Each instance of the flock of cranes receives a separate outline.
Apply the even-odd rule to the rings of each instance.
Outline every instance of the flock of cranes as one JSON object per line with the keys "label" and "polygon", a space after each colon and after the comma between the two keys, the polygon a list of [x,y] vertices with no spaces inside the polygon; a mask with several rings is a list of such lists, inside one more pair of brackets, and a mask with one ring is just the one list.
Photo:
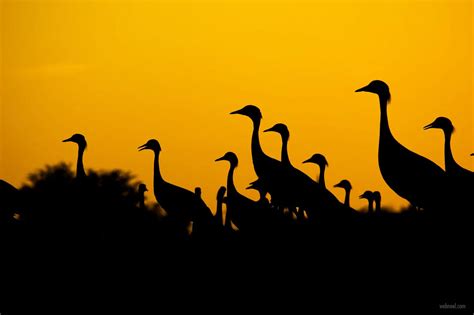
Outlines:
{"label": "flock of cranes", "polygon": [[[193,192],[168,182],[161,176],[160,163],[161,145],[155,138],[138,147],[139,151],[148,150],[153,152],[153,193],[159,205],[166,213],[177,234],[189,234],[189,225],[192,224],[192,236],[214,236],[218,233],[231,233],[237,231],[243,235],[252,235],[297,222],[311,225],[312,222],[352,221],[382,212],[380,191],[365,191],[359,198],[368,200],[368,214],[362,213],[353,209],[350,203],[351,183],[345,178],[333,187],[345,190],[345,199],[341,202],[326,188],[325,173],[328,163],[323,155],[316,153],[302,163],[315,163],[319,168],[319,178],[312,179],[292,164],[288,150],[290,132],[285,124],[278,123],[262,132],[274,132],[279,134],[282,142],[280,159],[272,158],[264,152],[260,144],[260,128],[262,117],[260,109],[252,104],[230,113],[246,117],[252,122],[251,145],[251,153],[253,166],[257,179],[246,188],[258,190],[260,197],[258,201],[253,200],[238,191],[234,183],[234,174],[238,166],[238,156],[233,152],[227,152],[215,162],[228,161],[228,173],[225,187],[220,187],[217,194],[217,203],[215,215],[201,198],[200,187]],[[450,143],[454,128],[449,118],[439,117],[424,129],[436,128],[443,130],[445,139],[444,149],[445,155],[445,170],[428,159],[408,150],[395,139],[390,130],[387,109],[391,97],[388,85],[381,81],[376,80],[355,91],[373,93],[378,96],[380,107],[380,129],[378,151],[378,163],[383,178],[391,189],[417,209],[423,209],[423,213],[442,219],[452,217],[461,220],[472,216],[465,207],[473,204],[470,195],[474,187],[474,173],[461,167],[454,159]],[[87,143],[85,137],[80,134],[75,134],[62,142],[72,142],[78,145],[76,172],[76,181],[83,182],[87,177],[83,162],[83,158]],[[6,182],[0,181],[0,200],[2,213],[8,213],[8,209],[14,207],[17,190]],[[145,209],[144,193],[149,190],[143,183],[138,186],[139,208]],[[1,220],[9,220],[2,215]]]}

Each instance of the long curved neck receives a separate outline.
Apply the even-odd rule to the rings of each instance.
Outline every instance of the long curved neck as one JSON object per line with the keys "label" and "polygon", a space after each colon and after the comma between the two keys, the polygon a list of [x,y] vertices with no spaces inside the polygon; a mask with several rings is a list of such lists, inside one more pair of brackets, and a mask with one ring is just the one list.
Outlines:
{"label": "long curved neck", "polygon": [[159,152],[154,151],[154,186],[156,187],[159,185],[164,183],[160,170],[159,161]]}
{"label": "long curved neck", "polygon": [[375,211],[377,212],[381,212],[381,202],[378,200],[376,200],[375,203]]}
{"label": "long curved neck", "polygon": [[445,165],[445,169],[447,172],[451,172],[455,171],[459,167],[458,166],[454,159],[451,148],[451,139],[452,133],[449,131],[444,131],[445,141],[444,145]]}
{"label": "long curved neck", "polygon": [[234,171],[236,167],[235,165],[231,164],[229,168],[227,179],[227,190],[228,194],[233,194],[237,192],[236,188],[235,187],[233,178],[234,174]]}
{"label": "long curved neck", "polygon": [[84,171],[83,157],[85,149],[84,147],[80,146],[79,145],[77,162],[76,169],[76,177],[78,178],[82,178],[86,176],[85,169]]}
{"label": "long curved neck", "polygon": [[368,199],[368,213],[373,213],[373,200]]}
{"label": "long curved neck", "polygon": [[281,158],[281,162],[285,164],[286,165],[291,165],[291,163],[289,159],[288,148],[288,141],[289,141],[288,137],[286,137],[282,136],[282,143]]}
{"label": "long curved neck", "polygon": [[318,183],[325,189],[326,189],[325,178],[325,165],[320,165],[320,171]]}
{"label": "long curved neck", "polygon": [[379,96],[380,108],[380,131],[379,144],[379,148],[380,150],[380,145],[382,142],[389,141],[393,141],[395,140],[390,130],[388,119],[387,110],[388,101],[386,97],[381,95]]}
{"label": "long curved neck", "polygon": [[[235,187],[233,179],[234,171],[236,167],[235,165],[231,164],[228,172],[227,181],[227,197],[234,196],[238,193]],[[227,203],[227,208],[226,206],[227,211],[226,213],[224,226],[227,228],[231,228],[231,219],[232,214],[229,210],[229,203]]]}
{"label": "long curved neck", "polygon": [[251,145],[253,164],[254,162],[254,169],[255,167],[255,162],[259,160],[261,157],[265,156],[260,144],[259,137],[260,119],[252,119],[253,123],[253,128]]}
{"label": "long curved neck", "polygon": [[222,226],[223,222],[223,214],[222,210],[223,206],[223,200],[221,199],[217,199],[216,213],[215,218],[216,222],[220,225],[218,226]]}
{"label": "long curved neck", "polygon": [[350,194],[351,190],[349,189],[345,189],[346,194],[345,192],[345,194],[344,205],[348,207],[350,207]]}

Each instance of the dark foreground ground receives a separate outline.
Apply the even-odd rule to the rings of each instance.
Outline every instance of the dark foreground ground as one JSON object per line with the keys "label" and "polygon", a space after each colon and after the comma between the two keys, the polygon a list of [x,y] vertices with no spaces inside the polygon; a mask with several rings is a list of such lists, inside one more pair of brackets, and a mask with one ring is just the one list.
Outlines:
{"label": "dark foreground ground", "polygon": [[9,227],[2,232],[0,313],[5,314],[34,314],[61,313],[112,314],[118,310],[132,309],[131,314],[206,313],[280,314],[363,314],[367,313],[388,314],[473,314],[473,287],[472,230],[469,225],[461,222],[375,220],[360,223],[302,225],[280,233],[245,236],[239,235],[223,236],[202,240],[189,239],[179,240],[164,237],[152,239],[122,239],[106,240],[99,238],[63,239],[58,229],[51,233],[30,230],[28,226]]}

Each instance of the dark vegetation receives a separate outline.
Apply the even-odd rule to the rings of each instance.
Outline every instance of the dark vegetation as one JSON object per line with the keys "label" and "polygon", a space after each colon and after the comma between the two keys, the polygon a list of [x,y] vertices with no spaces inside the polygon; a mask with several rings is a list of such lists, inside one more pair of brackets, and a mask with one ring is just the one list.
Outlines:
{"label": "dark vegetation", "polygon": [[[353,297],[352,304],[335,308],[383,310],[389,303],[392,310],[401,310],[406,307],[416,311],[438,311],[438,304],[453,301],[468,303],[468,296],[463,288],[468,282],[472,260],[470,250],[471,223],[437,219],[415,208],[398,213],[383,211],[363,214],[359,217],[322,216],[318,221],[301,220],[289,210],[271,206],[268,200],[256,202],[252,211],[267,211],[254,219],[258,223],[236,230],[224,218],[215,217],[222,229],[210,229],[210,235],[195,237],[191,234],[180,234],[181,226],[151,200],[140,206],[139,184],[131,174],[119,170],[107,171],[88,170],[87,180],[78,182],[69,166],[63,163],[36,171],[29,176],[29,182],[19,189],[20,202],[13,210],[11,219],[2,222],[3,262],[15,271],[7,276],[15,289],[12,302],[18,294],[40,296],[40,291],[50,284],[66,288],[84,285],[93,298],[98,298],[103,290],[122,296],[140,292],[140,299],[157,290],[165,300],[160,307],[175,307],[184,311],[197,308],[220,310],[220,305],[232,304],[234,308],[255,306],[278,311],[277,305],[285,305],[295,312],[328,308],[340,298]],[[217,208],[226,208],[225,189],[220,189],[217,199]],[[169,299],[194,301],[192,305],[174,305]],[[202,298],[212,294],[220,301],[210,305]],[[70,295],[60,290],[59,296],[76,301]],[[34,278],[34,285],[22,286]],[[143,285],[148,285],[155,289],[144,289]],[[368,299],[363,292],[373,295]],[[142,288],[135,292],[134,285]]]}

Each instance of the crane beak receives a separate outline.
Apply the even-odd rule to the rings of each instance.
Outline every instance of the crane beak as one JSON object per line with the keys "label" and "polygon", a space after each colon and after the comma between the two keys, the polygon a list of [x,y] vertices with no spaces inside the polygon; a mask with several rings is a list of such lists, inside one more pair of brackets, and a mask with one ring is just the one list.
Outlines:
{"label": "crane beak", "polygon": [[431,128],[435,128],[434,123],[430,123],[432,124],[429,124],[423,127],[424,130],[431,129]]}
{"label": "crane beak", "polygon": [[147,145],[145,144],[143,145],[142,145],[138,147],[138,151],[140,151],[144,150],[149,149]]}
{"label": "crane beak", "polygon": [[332,187],[338,188],[341,188],[340,183],[336,184]]}
{"label": "crane beak", "polygon": [[311,163],[312,162],[311,158],[308,159],[302,162],[303,164],[307,163]]}
{"label": "crane beak", "polygon": [[62,141],[63,142],[72,142],[72,137],[69,138]]}
{"label": "crane beak", "polygon": [[245,188],[248,190],[250,189],[254,189],[254,186],[252,184],[247,187]]}
{"label": "crane beak", "polygon": [[215,162],[220,161],[221,161],[225,160],[224,156],[221,157],[215,160]]}
{"label": "crane beak", "polygon": [[237,110],[230,113],[231,114],[242,114],[242,109],[238,110]]}
{"label": "crane beak", "polygon": [[275,131],[274,127],[272,127],[270,128],[266,129],[262,132],[268,132]]}
{"label": "crane beak", "polygon": [[368,86],[364,86],[364,87],[358,89],[354,92],[359,92],[368,91]]}

